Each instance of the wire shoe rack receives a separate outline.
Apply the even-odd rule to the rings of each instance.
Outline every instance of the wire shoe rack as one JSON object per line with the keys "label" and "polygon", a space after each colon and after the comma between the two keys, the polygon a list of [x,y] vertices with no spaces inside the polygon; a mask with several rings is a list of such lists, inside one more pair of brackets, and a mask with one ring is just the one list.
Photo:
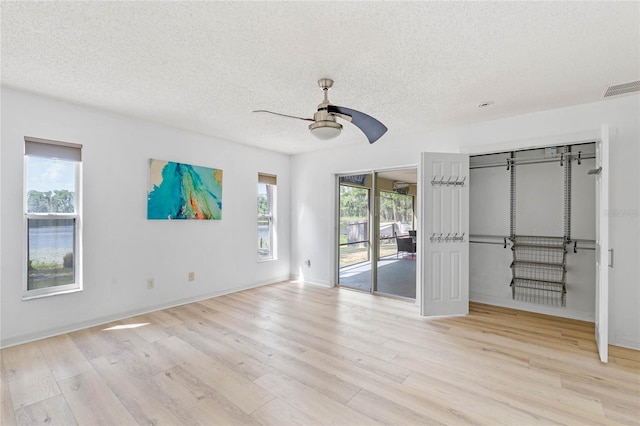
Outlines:
{"label": "wire shoe rack", "polygon": [[512,243],[513,260],[511,264],[512,276],[511,286],[513,299],[523,301],[554,306],[566,307],[566,248],[567,242],[564,237],[532,236],[513,235],[510,239]]}

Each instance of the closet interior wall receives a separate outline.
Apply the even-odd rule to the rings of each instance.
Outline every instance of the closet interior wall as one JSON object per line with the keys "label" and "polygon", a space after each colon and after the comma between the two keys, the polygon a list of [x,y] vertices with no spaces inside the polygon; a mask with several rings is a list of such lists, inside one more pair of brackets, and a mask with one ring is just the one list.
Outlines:
{"label": "closet interior wall", "polygon": [[[548,313],[559,316],[593,321],[595,317],[595,254],[593,243],[595,239],[595,177],[587,173],[595,167],[595,143],[583,143],[571,145],[474,156],[470,159],[470,300],[536,312]],[[513,276],[511,266],[514,259],[511,237],[515,234],[529,236],[568,237],[565,273],[566,305],[527,302],[514,299],[511,284]]]}

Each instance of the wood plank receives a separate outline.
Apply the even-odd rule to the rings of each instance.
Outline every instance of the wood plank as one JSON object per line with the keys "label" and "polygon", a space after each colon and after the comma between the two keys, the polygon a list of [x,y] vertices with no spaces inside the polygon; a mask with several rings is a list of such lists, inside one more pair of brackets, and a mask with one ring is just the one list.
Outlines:
{"label": "wood plank", "polygon": [[[415,372],[404,383],[422,392],[433,392],[437,393],[446,400],[451,401],[451,408],[472,417],[479,416],[488,420],[490,424],[498,424],[507,419],[514,424],[532,424],[536,423],[551,424],[558,422],[564,424],[586,424],[592,418],[592,414],[588,412],[552,399],[541,398],[537,390],[531,391],[529,387],[506,388],[500,383],[478,383],[468,377],[460,376],[455,379],[448,377],[443,381],[442,376],[450,376],[445,372],[429,371],[433,374],[423,374]],[[465,393],[464,401],[460,403],[456,397],[461,392]],[[540,407],[535,410],[527,410],[533,403]],[[602,417],[602,409],[599,405],[600,413]]]}
{"label": "wood plank", "polygon": [[336,360],[311,349],[300,356],[305,361],[335,375],[345,381],[349,381],[366,390],[392,402],[428,417],[438,422],[449,424],[472,423],[480,422],[489,423],[489,419],[483,418],[473,413],[467,413],[463,411],[451,409],[452,401],[446,399],[434,389],[430,389],[426,392],[377,376],[367,371],[354,368],[347,363]]}
{"label": "wood plank", "polygon": [[225,409],[225,407],[219,405],[216,400],[212,400],[205,398],[190,410],[192,415],[198,424],[203,425],[207,425],[212,424],[212,419],[216,424],[225,425],[258,425],[257,421],[246,414],[240,411],[233,413]]}
{"label": "wood plank", "polygon": [[308,425],[321,424],[278,398],[275,398],[252,413],[251,417],[256,420],[258,424],[265,425],[299,425],[304,426]]}
{"label": "wood plank", "polygon": [[[297,359],[258,344],[234,333],[216,338],[211,335],[211,330],[204,324],[192,327],[192,330],[198,330],[201,335],[200,340],[205,337],[209,340],[221,343],[233,350],[233,358],[249,364],[258,363],[268,369],[261,369],[258,377],[248,377],[250,381],[254,380],[276,369],[285,373],[316,390],[341,402],[346,402],[358,392],[359,388],[343,381],[312,366],[306,364]],[[179,338],[193,345],[192,341],[193,335],[183,331],[181,325],[173,328]],[[229,366],[228,362],[222,363],[237,372],[246,376],[242,365],[238,366]]]}
{"label": "wood plank", "polygon": [[121,321],[122,324],[131,327],[131,330],[148,342],[152,343],[156,341],[170,336],[168,329],[170,326],[164,325],[168,323],[173,325],[177,325],[178,321],[176,321],[171,317],[171,322],[165,321],[159,321],[155,319],[159,316],[157,315],[146,314],[126,319]]}
{"label": "wood plank", "polygon": [[75,417],[78,423],[82,425],[105,425],[103,426],[126,424],[134,424],[135,420],[122,404],[111,389],[105,383],[97,372],[93,369],[59,382],[59,386]]}
{"label": "wood plank", "polygon": [[5,366],[4,360],[0,360],[0,425],[11,425],[16,424],[15,415],[8,383],[9,378]]}
{"label": "wood plank", "polygon": [[391,401],[374,393],[362,389],[347,405],[352,408],[371,417],[380,423],[392,425],[406,424],[411,425],[439,425],[444,424],[434,419],[416,412],[404,406]]}
{"label": "wood plank", "polygon": [[102,326],[98,326],[76,331],[68,334],[68,335],[74,342],[80,351],[82,352],[86,359],[91,360],[98,357],[106,355],[118,349],[117,346],[113,340],[105,339],[101,332],[106,328],[118,325],[120,323],[113,323]]}
{"label": "wood plank", "polygon": [[324,424],[367,425],[378,424],[375,420],[339,403],[334,400],[283,374],[273,373],[269,373],[254,382],[274,394],[280,399],[310,417],[316,422]]}
{"label": "wood plank", "polygon": [[195,421],[204,425],[212,424],[212,419],[216,419],[216,423],[225,424],[252,424],[256,422],[234,404],[199,377],[180,367],[176,367],[154,376],[154,381],[177,403],[188,409]]}
{"label": "wood plank", "polygon": [[[275,350],[285,353],[290,356],[295,357],[306,350],[306,347],[298,342],[293,341],[289,339],[283,338],[267,330],[261,328],[250,322],[241,321],[236,318],[220,313],[216,312],[207,317],[211,322],[265,345],[271,347]],[[212,308],[216,306],[210,299],[199,303],[206,306],[211,306]]]}
{"label": "wood plank", "polygon": [[189,409],[197,405],[199,401],[205,399],[208,395],[216,392],[209,388],[193,376],[184,371],[181,367],[174,367],[170,369],[155,375],[152,379],[159,389],[168,395],[179,405]]}
{"label": "wood plank", "polygon": [[78,424],[65,399],[62,395],[57,395],[36,403],[22,407],[16,411],[16,416],[17,424],[24,425],[34,425],[61,426],[69,426]]}
{"label": "wood plank", "polygon": [[56,380],[63,380],[86,371],[93,370],[92,366],[80,351],[68,335],[61,335],[38,341],[37,344]]}
{"label": "wood plank", "polygon": [[103,364],[107,362],[111,364],[121,363],[133,365],[135,364],[138,371],[144,370],[147,376],[151,376],[176,366],[176,362],[166,355],[162,350],[152,343],[150,343],[131,330],[127,329],[118,330],[101,331],[102,337],[112,342],[113,351],[103,356],[90,360],[93,365]]}
{"label": "wood plank", "polygon": [[12,347],[2,350],[2,359],[6,369],[10,393],[13,406],[15,410],[47,399],[60,394],[59,387],[40,350],[37,343],[33,342],[22,345]]}
{"label": "wood plank", "polygon": [[135,420],[138,424],[168,425],[196,423],[189,414],[187,407],[182,407],[178,404],[157,385],[148,374],[148,370],[133,355],[127,363],[122,357],[118,362],[110,363],[107,357],[96,358],[93,362],[96,369],[104,381]]}
{"label": "wood plank", "polygon": [[174,336],[154,343],[161,347],[181,368],[188,371],[198,377],[209,386],[219,392],[248,414],[272,399],[273,395],[257,386],[252,382],[230,369],[222,365],[177,337]]}
{"label": "wood plank", "polygon": [[[397,353],[380,345],[387,339],[377,337],[373,339],[366,336],[375,334],[370,332],[352,333],[341,332],[341,328],[333,327],[325,328],[316,326],[315,322],[305,320],[301,318],[291,319],[272,312],[268,318],[258,318],[254,315],[247,312],[242,312],[232,308],[219,305],[216,310],[238,320],[259,324],[261,328],[286,339],[296,341],[302,341],[316,348],[318,345],[327,347],[333,345],[345,346],[354,350],[384,361],[388,361],[394,358]],[[309,327],[314,330],[312,338],[306,339]]]}
{"label": "wood plank", "polygon": [[199,324],[188,327],[182,325],[176,326],[172,329],[176,336],[213,359],[247,378],[252,381],[272,371],[271,367],[255,358],[237,350],[225,344],[224,338],[220,339],[207,327]]}
{"label": "wood plank", "polygon": [[[276,337],[272,345],[266,345],[251,338],[253,334],[247,336],[241,333],[230,330],[202,317],[198,324],[191,324],[188,330],[200,334],[202,338],[206,338],[223,344],[227,347],[234,350],[234,354],[241,353],[240,357],[248,356],[258,361],[263,365],[279,369],[290,375],[294,378],[319,390],[324,373],[308,365],[304,366],[294,357],[290,356],[288,351],[280,352],[278,344],[282,339]],[[349,388],[348,384],[342,383],[332,376],[327,378],[327,386],[336,395],[342,395],[345,399],[349,399],[359,390],[353,387]],[[182,335],[179,327],[173,327],[181,338],[188,339],[187,335]],[[343,394],[339,390],[347,384]],[[310,370],[308,375],[305,371]],[[296,356],[299,351],[295,351]]]}

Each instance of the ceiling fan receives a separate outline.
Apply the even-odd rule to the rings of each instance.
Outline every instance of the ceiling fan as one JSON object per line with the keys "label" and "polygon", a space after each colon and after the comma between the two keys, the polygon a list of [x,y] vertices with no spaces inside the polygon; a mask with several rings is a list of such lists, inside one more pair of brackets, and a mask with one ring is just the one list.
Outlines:
{"label": "ceiling fan", "polygon": [[313,122],[309,126],[311,133],[320,139],[327,140],[337,137],[341,132],[343,125],[337,122],[336,117],[350,122],[360,129],[365,135],[371,144],[375,142],[386,133],[387,127],[374,118],[364,113],[348,108],[332,105],[328,99],[328,91],[333,85],[333,80],[327,78],[323,78],[317,81],[324,93],[324,101],[318,105],[318,109],[313,118],[305,118],[288,115],[265,110],[257,110],[253,111],[273,114],[286,117]]}

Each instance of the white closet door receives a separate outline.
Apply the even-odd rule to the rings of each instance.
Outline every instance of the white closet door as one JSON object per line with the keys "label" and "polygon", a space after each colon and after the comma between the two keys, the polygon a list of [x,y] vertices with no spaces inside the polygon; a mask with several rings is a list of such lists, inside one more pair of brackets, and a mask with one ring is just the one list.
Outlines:
{"label": "white closet door", "polygon": [[422,298],[421,303],[421,315],[426,316],[457,315],[468,314],[469,302],[469,156],[463,154],[422,153],[422,171],[421,194],[422,203],[421,214],[422,230],[419,242],[421,249]]}
{"label": "white closet door", "polygon": [[600,170],[596,177],[596,271],[595,336],[601,361],[608,362],[608,297],[609,275],[609,229],[608,212],[609,206],[608,199],[609,177],[609,127],[605,123],[602,127],[600,140],[596,142],[596,170]]}

